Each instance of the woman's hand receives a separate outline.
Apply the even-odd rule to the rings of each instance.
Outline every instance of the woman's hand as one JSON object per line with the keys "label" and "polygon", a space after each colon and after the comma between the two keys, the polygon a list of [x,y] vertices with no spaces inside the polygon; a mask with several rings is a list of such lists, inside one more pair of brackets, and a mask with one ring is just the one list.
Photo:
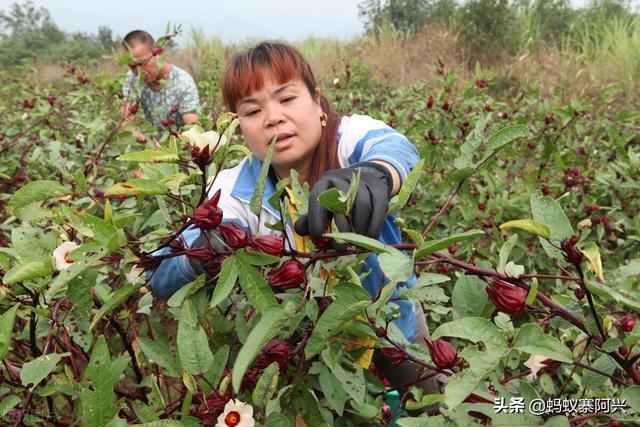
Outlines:
{"label": "woman's hand", "polygon": [[[380,235],[388,207],[392,184],[391,172],[385,167],[375,162],[362,162],[343,169],[336,169],[325,172],[318,180],[310,193],[308,204],[308,213],[300,217],[295,224],[295,229],[298,234],[318,238],[324,233],[333,215],[337,226],[341,232],[353,231],[359,234],[378,239]],[[350,214],[352,229],[345,216],[332,213],[319,203],[318,197],[322,192],[331,188],[335,188],[346,193],[359,170],[360,172],[360,184]]]}

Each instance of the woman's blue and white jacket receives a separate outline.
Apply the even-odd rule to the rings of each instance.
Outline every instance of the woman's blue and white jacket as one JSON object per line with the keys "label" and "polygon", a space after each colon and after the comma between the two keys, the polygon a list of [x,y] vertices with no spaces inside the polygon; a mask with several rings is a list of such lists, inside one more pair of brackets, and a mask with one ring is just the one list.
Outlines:
{"label": "woman's blue and white jacket", "polygon": [[[381,121],[362,115],[343,116],[338,131],[338,159],[341,167],[347,167],[352,164],[365,161],[378,160],[384,161],[394,166],[403,182],[419,159],[418,151],[405,137]],[[268,179],[265,188],[260,219],[250,211],[249,206],[260,171],[262,162],[254,157],[250,163],[247,158],[234,168],[221,171],[211,189],[211,195],[220,189],[221,195],[218,205],[223,211],[223,221],[235,221],[254,235],[281,235],[281,232],[269,229],[264,225],[280,221],[280,214],[267,202],[275,192],[275,184]],[[166,299],[183,286],[196,278],[196,274],[185,256],[164,259],[151,278],[151,286],[153,294],[161,298]],[[410,343],[413,338],[416,321],[414,303],[408,300],[393,301],[400,308],[400,317],[393,322],[401,331]],[[373,296],[377,295],[381,285],[382,272],[377,261],[377,254],[372,254],[365,261],[365,265],[361,273],[369,268],[370,272],[362,282],[364,288]],[[401,234],[399,229],[393,222],[395,214],[386,218],[378,241],[387,244],[401,243]],[[183,236],[189,246],[199,235],[199,230],[194,227],[183,232]],[[291,220],[286,223],[286,232],[290,242],[294,242]],[[415,280],[414,276],[405,283],[401,283],[397,286],[412,287]],[[167,254],[170,248],[164,248],[155,255]]]}

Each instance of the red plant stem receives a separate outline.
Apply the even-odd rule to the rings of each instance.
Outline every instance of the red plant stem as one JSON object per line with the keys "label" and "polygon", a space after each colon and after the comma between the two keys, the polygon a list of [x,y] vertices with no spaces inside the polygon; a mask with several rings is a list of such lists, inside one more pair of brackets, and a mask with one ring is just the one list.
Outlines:
{"label": "red plant stem", "polygon": [[425,237],[429,232],[437,223],[449,206],[462,187],[462,186],[466,180],[466,178],[458,183],[454,190],[449,196],[445,203],[435,216],[427,227],[422,233],[422,237]]}
{"label": "red plant stem", "polygon": [[579,282],[580,278],[578,277],[562,275],[546,274],[524,274],[519,276],[518,277],[518,278],[523,279],[529,279],[533,278],[544,279],[556,279],[568,281],[574,281]]}

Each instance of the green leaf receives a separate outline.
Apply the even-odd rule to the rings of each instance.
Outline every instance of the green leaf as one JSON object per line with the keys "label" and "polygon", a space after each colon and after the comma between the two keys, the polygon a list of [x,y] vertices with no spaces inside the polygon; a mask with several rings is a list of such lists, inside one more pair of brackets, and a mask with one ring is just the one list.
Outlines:
{"label": "green leaf", "polygon": [[550,239],[550,230],[547,225],[534,220],[526,219],[522,219],[520,220],[515,220],[509,221],[500,225],[500,229],[503,230],[514,229],[512,228],[523,230],[533,234],[537,235],[546,239]]}
{"label": "green leaf", "polygon": [[229,346],[225,344],[220,347],[214,354],[214,360],[212,364],[210,369],[203,376],[212,384],[218,384],[220,381],[223,372],[226,366],[229,356]]}
{"label": "green leaf", "polygon": [[339,416],[343,416],[344,407],[347,399],[347,394],[343,388],[340,381],[336,377],[325,365],[319,365],[320,369],[320,373],[318,378],[322,392],[331,408],[338,413]]}
{"label": "green leaf", "polygon": [[488,299],[486,291],[486,283],[477,277],[473,276],[463,275],[456,282],[452,291],[452,301],[453,307],[460,318],[471,317],[480,317],[483,311]]}
{"label": "green leaf", "polygon": [[468,317],[441,324],[432,334],[432,339],[436,339],[442,336],[456,337],[466,339],[476,343],[481,341],[488,345],[507,348],[507,342],[503,333],[499,331],[495,325],[485,318],[473,317]]}
{"label": "green leaf", "polygon": [[52,274],[53,270],[50,259],[47,259],[43,261],[32,261],[25,264],[17,264],[3,276],[3,283],[8,286],[25,281],[48,276]]}
{"label": "green leaf", "polygon": [[0,359],[3,359],[9,350],[13,332],[16,317],[19,304],[16,304],[1,315],[0,319]]}
{"label": "green leaf", "polygon": [[204,274],[202,274],[191,282],[185,285],[177,291],[171,296],[167,302],[168,306],[173,308],[180,307],[183,303],[186,298],[188,298],[204,286],[206,279]]}
{"label": "green leaf", "polygon": [[336,233],[328,233],[324,235],[333,238],[337,240],[341,240],[347,243],[370,250],[371,251],[377,253],[387,252],[390,247],[375,239],[360,235],[355,233],[347,232],[340,232]]}
{"label": "green leaf", "polygon": [[414,271],[414,264],[412,258],[391,246],[387,251],[378,255],[378,261],[381,269],[386,277],[393,282],[406,282],[412,275]]}
{"label": "green leaf", "polygon": [[523,125],[508,125],[491,135],[487,142],[487,150],[481,161],[479,163],[483,162],[507,145],[522,137],[526,136],[528,132],[527,126]]}
{"label": "green leaf", "polygon": [[442,400],[445,395],[441,394],[428,394],[421,397],[420,401],[410,400],[407,401],[405,406],[407,410],[418,410],[430,405],[432,405]]}
{"label": "green leaf", "polygon": [[260,312],[270,307],[277,305],[274,295],[263,276],[253,267],[248,262],[244,252],[237,252],[235,255],[236,259],[237,271],[238,276],[242,278],[239,282],[250,303]]}
{"label": "green leaf", "polygon": [[157,181],[140,178],[136,178],[125,183],[118,183],[114,185],[104,193],[108,196],[124,195],[127,196],[137,196],[160,195],[168,193],[168,187]]}
{"label": "green leaf", "polygon": [[553,241],[559,241],[571,236],[573,232],[572,226],[561,207],[553,198],[546,196],[541,196],[537,193],[533,193],[530,200],[532,213],[535,220],[548,226],[550,233],[549,239]]}
{"label": "green leaf", "polygon": [[230,294],[234,287],[238,278],[238,269],[236,265],[236,259],[233,255],[225,259],[222,266],[217,283],[214,289],[209,306],[213,308],[221,302]]}
{"label": "green leaf", "polygon": [[347,213],[347,207],[345,202],[341,200],[342,198],[341,192],[336,188],[334,187],[324,191],[318,196],[318,200],[323,207],[332,212],[343,215]]}
{"label": "green leaf", "polygon": [[518,239],[518,234],[513,234],[502,246],[499,253],[499,262],[496,270],[501,273],[505,273],[505,268],[507,264],[509,256]]}
{"label": "green leaf", "polygon": [[632,411],[636,413],[640,412],[640,385],[633,385],[628,387],[622,391],[620,398],[627,401],[627,405],[629,405]]}
{"label": "green leaf", "polygon": [[43,355],[27,363],[23,364],[20,374],[22,385],[27,386],[33,384],[29,389],[31,391],[45,378],[51,373],[61,359],[66,356],[70,355],[70,353],[64,353],[60,354],[56,353],[51,353],[49,354]]}
{"label": "green leaf", "polygon": [[414,167],[405,180],[399,192],[390,200],[387,215],[398,211],[404,207],[410,198],[417,184],[426,160],[421,159]]}
{"label": "green leaf", "polygon": [[164,374],[173,377],[178,377],[181,368],[178,363],[165,344],[143,337],[138,337],[137,340],[138,345],[142,351],[152,364],[154,363],[164,368],[165,370]]}
{"label": "green leaf", "polygon": [[177,334],[177,342],[179,358],[184,369],[195,375],[204,373],[210,368],[213,361],[213,355],[210,348],[207,336],[202,326],[197,324],[197,315],[196,310],[191,300],[186,300],[182,306]]}
{"label": "green leaf", "polygon": [[463,241],[469,240],[485,234],[484,231],[478,230],[471,230],[466,232],[454,234],[446,238],[428,241],[423,244],[417,251],[415,255],[416,259],[423,257]]}
{"label": "green leaf", "polygon": [[143,284],[136,284],[126,283],[116,291],[115,291],[111,297],[98,311],[95,315],[90,325],[90,330],[93,330],[100,320],[136,292]]}
{"label": "green leaf", "polygon": [[599,282],[604,282],[603,270],[601,257],[599,249],[597,245],[593,241],[588,241],[579,249],[587,259],[591,270],[594,274]]}
{"label": "green leaf", "polygon": [[255,388],[252,393],[252,399],[255,405],[259,407],[265,407],[268,401],[271,400],[274,395],[277,391],[277,387],[279,375],[279,366],[277,362],[272,362],[263,372],[257,382]]}
{"label": "green leaf", "polygon": [[112,419],[119,409],[116,403],[116,398],[114,388],[115,383],[112,373],[110,356],[104,336],[100,335],[92,352],[90,360],[84,372],[82,389],[80,395],[82,406],[81,425],[89,427],[100,427],[104,426]]}
{"label": "green leaf", "polygon": [[477,120],[474,130],[469,133],[466,138],[464,143],[460,147],[460,156],[454,160],[454,165],[456,169],[475,168],[475,163],[473,160],[473,155],[478,152],[478,148],[482,142],[485,129],[487,124],[490,119],[491,115],[485,115]]}
{"label": "green leaf", "polygon": [[19,403],[23,401],[22,400],[21,398],[15,395],[9,395],[4,398],[0,403],[0,419],[4,417],[9,411]]}
{"label": "green leaf", "polygon": [[235,361],[232,371],[232,383],[235,393],[239,392],[241,382],[246,370],[253,361],[259,352],[269,340],[275,337],[287,320],[289,320],[295,311],[295,304],[289,301],[284,308],[278,305],[269,307],[263,312],[259,321],[249,334],[245,343],[240,350]]}
{"label": "green leaf", "polygon": [[332,372],[340,382],[343,388],[351,398],[355,400],[358,403],[364,403],[366,391],[365,381],[363,369],[360,365],[351,363],[344,365],[338,363],[332,368]]}
{"label": "green leaf", "polygon": [[249,205],[251,212],[258,216],[260,213],[268,172],[277,137],[274,137],[271,142],[262,163],[260,173]]}
{"label": "green leaf", "polygon": [[513,341],[514,348],[528,353],[532,355],[541,355],[549,358],[555,360],[568,363],[572,363],[573,360],[571,351],[556,338],[546,334],[542,330],[537,324],[526,324],[518,330]]}
{"label": "green leaf", "polygon": [[[601,391],[605,388],[609,378],[593,371],[585,369],[581,381],[581,386],[595,393]],[[603,354],[592,363],[591,362],[591,367],[607,374],[612,375],[618,366],[614,359],[607,354]],[[610,384],[607,388],[611,387]]]}
{"label": "green leaf", "polygon": [[48,180],[41,180],[31,182],[18,189],[11,197],[8,202],[9,206],[12,210],[18,209],[18,210],[33,202],[49,200],[54,198],[73,193],[73,190],[63,186],[56,181]]}
{"label": "green leaf", "polygon": [[371,296],[362,287],[348,283],[340,283],[335,289],[335,299],[323,313],[319,320],[310,337],[305,348],[305,358],[309,359],[319,353],[327,343],[328,338],[339,331],[347,320],[352,320],[359,314],[371,303]]}
{"label": "green leaf", "polygon": [[128,153],[123,154],[116,158],[116,160],[124,161],[143,162],[175,162],[179,160],[179,157],[177,153],[169,149],[162,147],[156,150],[146,150]]}

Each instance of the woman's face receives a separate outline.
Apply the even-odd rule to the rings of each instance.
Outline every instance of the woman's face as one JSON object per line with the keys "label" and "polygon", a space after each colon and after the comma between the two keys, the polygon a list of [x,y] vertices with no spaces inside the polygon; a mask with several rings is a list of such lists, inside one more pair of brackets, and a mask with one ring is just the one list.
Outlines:
{"label": "woman's face", "polygon": [[307,175],[312,161],[311,157],[319,141],[322,130],[320,122],[323,114],[318,97],[312,97],[303,81],[299,79],[278,83],[268,71],[263,78],[264,86],[238,102],[236,110],[240,119],[240,127],[249,148],[258,159],[263,160],[273,138],[277,137],[271,162],[280,178],[289,177],[290,169],[294,169],[303,176]]}

